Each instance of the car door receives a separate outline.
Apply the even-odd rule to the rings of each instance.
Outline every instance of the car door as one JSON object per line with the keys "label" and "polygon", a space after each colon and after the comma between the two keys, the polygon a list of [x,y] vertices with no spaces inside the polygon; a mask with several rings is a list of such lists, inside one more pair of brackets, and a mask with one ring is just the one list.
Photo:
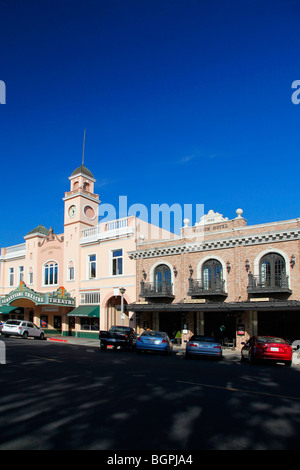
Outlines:
{"label": "car door", "polygon": [[249,351],[251,344],[252,338],[250,338],[246,343],[243,348],[242,353],[244,359],[248,359],[249,357]]}
{"label": "car door", "polygon": [[27,324],[28,328],[28,332],[29,336],[33,337],[37,336],[37,333],[32,322],[28,322]]}

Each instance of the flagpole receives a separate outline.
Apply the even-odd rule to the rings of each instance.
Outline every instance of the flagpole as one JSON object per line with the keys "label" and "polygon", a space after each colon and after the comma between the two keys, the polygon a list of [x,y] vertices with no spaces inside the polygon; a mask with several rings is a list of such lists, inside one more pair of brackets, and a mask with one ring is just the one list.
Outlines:
{"label": "flagpole", "polygon": [[85,144],[85,137],[86,129],[84,129],[84,133],[83,146],[83,150],[82,161],[82,165],[84,165],[84,158]]}

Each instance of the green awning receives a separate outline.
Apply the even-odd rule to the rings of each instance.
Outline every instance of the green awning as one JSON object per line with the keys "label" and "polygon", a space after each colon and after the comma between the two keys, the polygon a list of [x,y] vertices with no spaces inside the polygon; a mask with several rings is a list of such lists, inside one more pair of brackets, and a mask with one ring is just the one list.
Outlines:
{"label": "green awning", "polygon": [[100,314],[100,310],[99,306],[94,306],[90,305],[88,306],[80,306],[76,308],[69,313],[68,312],[68,316],[91,317],[94,317],[99,318]]}
{"label": "green awning", "polygon": [[14,306],[16,307],[5,305],[0,307],[0,313],[4,314],[8,314],[17,309],[18,307]]}

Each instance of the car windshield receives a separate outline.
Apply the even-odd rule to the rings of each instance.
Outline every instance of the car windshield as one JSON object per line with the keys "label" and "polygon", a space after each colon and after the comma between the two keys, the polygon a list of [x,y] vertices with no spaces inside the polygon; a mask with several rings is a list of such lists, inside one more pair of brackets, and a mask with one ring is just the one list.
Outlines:
{"label": "car windshield", "polygon": [[132,330],[128,327],[116,326],[115,327],[111,327],[110,331],[113,332],[121,332],[121,333],[125,332],[129,332]]}
{"label": "car windshield", "polygon": [[9,320],[5,323],[8,325],[19,325],[21,322],[21,320]]}
{"label": "car windshield", "polygon": [[211,337],[204,336],[198,335],[193,335],[190,339],[190,341],[194,341],[207,342],[217,342],[215,338]]}
{"label": "car windshield", "polygon": [[142,336],[161,337],[165,337],[166,334],[164,332],[154,331],[146,331],[142,333]]}
{"label": "car windshield", "polygon": [[257,338],[257,343],[279,343],[284,344],[287,342],[284,339],[276,337],[275,337],[262,336]]}

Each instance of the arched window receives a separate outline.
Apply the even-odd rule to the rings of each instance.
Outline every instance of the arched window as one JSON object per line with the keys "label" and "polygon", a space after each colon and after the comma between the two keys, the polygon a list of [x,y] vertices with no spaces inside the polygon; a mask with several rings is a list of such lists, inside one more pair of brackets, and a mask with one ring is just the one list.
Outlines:
{"label": "arched window", "polygon": [[203,264],[202,271],[203,289],[208,290],[214,288],[216,285],[216,281],[217,279],[221,281],[223,280],[223,275],[222,266],[220,262],[218,260],[214,259],[210,259]]}
{"label": "arched window", "polygon": [[156,291],[157,292],[159,292],[166,289],[171,288],[171,273],[170,269],[167,265],[161,264],[156,267],[154,274],[154,280]]}
{"label": "arched window", "polygon": [[73,261],[69,261],[68,266],[67,279],[70,281],[74,280],[75,276],[75,270],[74,263]]}
{"label": "arched window", "polygon": [[276,253],[270,253],[264,256],[263,256],[260,262],[260,284],[264,287],[280,287],[282,279],[282,274],[285,273],[285,262],[284,258],[280,255]]}
{"label": "arched window", "polygon": [[51,261],[44,265],[44,285],[57,285],[58,283],[58,266],[57,262],[53,261]]}

